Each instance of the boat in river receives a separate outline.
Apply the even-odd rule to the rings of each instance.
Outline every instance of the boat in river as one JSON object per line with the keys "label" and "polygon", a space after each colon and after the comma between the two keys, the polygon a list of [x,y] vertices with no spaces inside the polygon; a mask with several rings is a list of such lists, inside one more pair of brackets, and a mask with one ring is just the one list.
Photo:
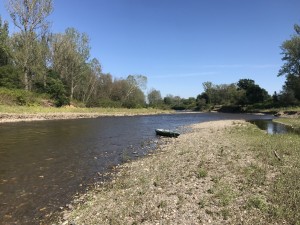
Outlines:
{"label": "boat in river", "polygon": [[181,134],[175,131],[163,129],[156,129],[155,131],[157,135],[161,136],[170,137],[177,137]]}

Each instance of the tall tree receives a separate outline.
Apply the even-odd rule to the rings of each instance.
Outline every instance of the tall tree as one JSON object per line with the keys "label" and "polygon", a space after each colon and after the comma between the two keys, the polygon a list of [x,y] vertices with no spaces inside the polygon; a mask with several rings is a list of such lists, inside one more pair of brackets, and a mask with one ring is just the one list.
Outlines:
{"label": "tall tree", "polygon": [[101,73],[101,66],[99,61],[95,58],[93,58],[87,65],[86,63],[87,69],[86,73],[84,73],[84,76],[82,80],[81,87],[82,92],[82,96],[80,99],[83,103],[87,104],[91,97],[96,91],[97,81],[99,81],[99,80]]}
{"label": "tall tree", "polygon": [[263,102],[269,98],[271,98],[270,97],[267,91],[259,86],[260,85],[255,84],[255,81],[250,79],[240,79],[237,84],[238,88],[241,90],[245,91],[245,94],[240,103],[243,104],[252,104],[256,103]]}
{"label": "tall tree", "polygon": [[147,83],[147,77],[143,75],[129,75],[127,78],[128,85],[128,89],[126,94],[126,98],[130,98],[133,93],[138,89],[146,89]]}
{"label": "tall tree", "polygon": [[113,87],[113,79],[111,74],[107,73],[101,73],[99,79],[97,87],[97,92],[96,96],[100,99],[106,99],[106,100],[111,98],[111,95]]}
{"label": "tall tree", "polygon": [[16,62],[19,67],[22,68],[24,75],[24,82],[25,90],[29,90],[31,85],[31,77],[32,68],[35,63],[36,58],[35,55],[37,39],[42,37],[48,29],[49,23],[46,19],[51,13],[53,9],[52,4],[52,0],[8,0],[7,7],[11,17],[15,26],[20,29],[20,33],[16,35],[15,40],[18,44],[18,49],[19,50],[15,51]]}
{"label": "tall tree", "polygon": [[205,93],[207,94],[208,100],[207,98],[207,103],[210,104],[212,103],[213,95],[213,86],[212,82],[204,82],[202,85]]}
{"label": "tall tree", "polygon": [[277,76],[281,76],[285,75],[287,80],[286,81],[283,92],[289,93],[289,96],[292,92],[296,99],[300,100],[300,26],[296,24],[294,27],[295,33],[291,38],[292,39],[284,41],[281,46],[283,58],[281,59],[285,62],[284,63],[280,70]]}
{"label": "tall tree", "polygon": [[151,89],[149,92],[147,98],[148,96],[148,101],[150,106],[152,106],[156,107],[162,103],[162,99],[160,91],[155,89]]}
{"label": "tall tree", "polygon": [[0,17],[0,66],[4,66],[8,64],[10,52],[9,45],[9,29],[7,21],[3,22],[1,16]]}
{"label": "tall tree", "polygon": [[53,67],[54,71],[58,72],[69,88],[69,95],[71,100],[72,100],[84,77],[86,70],[86,64],[90,54],[89,38],[85,33],[81,33],[74,28],[67,28],[64,34],[56,34],[53,39],[52,47],[53,61]]}

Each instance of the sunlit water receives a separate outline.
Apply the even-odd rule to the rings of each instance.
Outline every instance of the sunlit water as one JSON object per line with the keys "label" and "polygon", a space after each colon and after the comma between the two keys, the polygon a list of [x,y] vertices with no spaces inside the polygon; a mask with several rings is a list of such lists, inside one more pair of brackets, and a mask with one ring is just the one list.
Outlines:
{"label": "sunlit water", "polygon": [[270,116],[262,116],[242,114],[192,113],[179,113],[171,115],[140,116],[128,117],[105,117],[94,119],[86,119],[30,122],[8,123],[0,124],[0,224],[14,223],[19,224],[37,224],[47,215],[51,214],[67,204],[77,192],[82,192],[91,184],[103,178],[103,174],[126,160],[145,155],[155,146],[157,138],[154,132],[155,128],[176,129],[181,132],[186,132],[185,126],[200,122],[225,119],[243,119],[247,120],[260,119],[270,119]]}
{"label": "sunlit water", "polygon": [[300,130],[295,129],[290,126],[289,126],[282,124],[274,122],[271,120],[254,120],[250,122],[256,125],[261,129],[266,131],[269,134],[280,134],[293,133],[300,134]]}

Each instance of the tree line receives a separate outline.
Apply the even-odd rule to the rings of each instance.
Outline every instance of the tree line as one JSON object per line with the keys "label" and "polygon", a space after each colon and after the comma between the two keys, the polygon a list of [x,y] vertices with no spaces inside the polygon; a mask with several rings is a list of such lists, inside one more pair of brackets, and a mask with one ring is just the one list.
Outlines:
{"label": "tree line", "polygon": [[52,0],[7,0],[7,9],[18,32],[9,35],[9,23],[0,19],[0,87],[11,89],[22,89],[39,93],[45,93],[51,97],[57,106],[66,105],[75,100],[80,102],[89,107],[126,107],[130,108],[145,107],[147,98],[147,105],[152,107],[165,108],[199,110],[209,109],[217,105],[230,106],[242,106],[255,105],[263,107],[274,107],[294,105],[300,105],[300,25],[294,25],[295,32],[289,40],[284,41],[281,47],[284,63],[277,76],[285,76],[286,80],[280,93],[275,93],[271,96],[253,80],[243,79],[231,84],[214,84],[210,82],[203,82],[203,92],[195,98],[191,97],[187,99],[178,96],[168,95],[163,99],[159,90],[152,89],[145,95],[148,78],[144,75],[129,75],[125,78],[114,78],[110,73],[103,73],[101,64],[97,58],[91,58],[90,53],[91,47],[88,35],[73,28],[66,28],[63,33],[52,33],[47,19],[53,10]]}
{"label": "tree line", "polygon": [[280,92],[274,92],[271,97],[266,90],[254,82],[256,81],[249,79],[241,79],[235,83],[227,84],[214,84],[208,81],[203,83],[203,92],[196,97],[198,98],[181,99],[178,97],[168,96],[163,99],[160,96],[160,92],[156,90],[152,90],[151,95],[152,93],[150,104],[157,105],[170,105],[176,109],[190,109],[205,110],[218,109],[231,111],[242,111],[246,109],[272,108],[292,106],[300,106],[300,26],[296,24],[294,26],[294,33],[289,40],[284,41],[281,47],[283,57],[282,60],[284,63],[279,71],[277,76],[285,76],[286,80]]}
{"label": "tree line", "polygon": [[15,88],[42,93],[48,93],[58,106],[69,104],[73,99],[81,102],[88,106],[133,107],[140,107],[145,105],[145,96],[143,92],[147,83],[147,77],[143,75],[129,75],[125,78],[114,78],[111,74],[102,72],[102,68],[98,58],[90,58],[90,41],[88,35],[80,32],[74,28],[68,28],[62,33],[51,33],[47,19],[53,10],[53,5],[51,0],[9,0],[7,3],[7,8],[10,15],[15,26],[19,31],[11,35],[9,33],[9,23],[0,19],[0,87],[5,87],[11,89]]}

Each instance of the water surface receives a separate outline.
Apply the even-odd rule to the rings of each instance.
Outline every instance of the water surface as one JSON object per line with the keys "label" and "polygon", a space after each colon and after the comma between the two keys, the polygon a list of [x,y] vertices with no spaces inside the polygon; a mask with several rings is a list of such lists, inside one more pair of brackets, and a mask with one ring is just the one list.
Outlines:
{"label": "water surface", "polygon": [[171,115],[140,116],[128,117],[103,117],[95,119],[86,119],[8,123],[0,124],[0,220],[5,224],[11,223],[22,224],[37,224],[48,215],[59,210],[60,206],[65,206],[77,192],[84,191],[88,185],[102,178],[101,174],[126,160],[147,154],[151,146],[154,146],[157,138],[154,131],[156,128],[171,129],[176,129],[181,132],[185,132],[184,126],[200,122],[225,119],[243,119],[247,120],[260,119],[270,119],[270,116],[262,116],[242,114],[196,113],[180,113]]}
{"label": "water surface", "polygon": [[248,121],[251,122],[253,124],[257,125],[260,129],[264,130],[269,134],[280,134],[293,133],[300,134],[300,130],[299,129],[295,129],[290,126],[275,122],[271,120],[254,120],[252,121]]}

